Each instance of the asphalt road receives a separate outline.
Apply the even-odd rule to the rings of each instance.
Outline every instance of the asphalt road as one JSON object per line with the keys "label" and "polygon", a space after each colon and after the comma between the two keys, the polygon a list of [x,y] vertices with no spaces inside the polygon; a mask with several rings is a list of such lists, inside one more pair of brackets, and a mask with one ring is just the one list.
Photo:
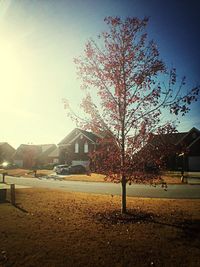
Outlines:
{"label": "asphalt road", "polygon": [[[15,183],[16,185],[34,187],[44,188],[59,189],[67,191],[76,192],[82,192],[99,194],[120,195],[121,193],[121,185],[119,184],[95,182],[90,182],[68,181],[64,181],[56,179],[49,179],[25,178],[21,177],[19,178],[8,176],[6,176],[6,183]],[[143,184],[135,185],[135,184],[131,186],[127,185],[127,196],[138,197],[161,198],[184,199],[200,199],[200,185],[169,185],[166,191],[160,185],[155,187],[147,185],[141,185]]]}

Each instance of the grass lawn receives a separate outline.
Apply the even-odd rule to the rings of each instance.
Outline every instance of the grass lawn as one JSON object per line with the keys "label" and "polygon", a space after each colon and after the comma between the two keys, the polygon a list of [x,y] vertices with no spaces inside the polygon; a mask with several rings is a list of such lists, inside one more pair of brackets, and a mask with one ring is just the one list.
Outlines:
{"label": "grass lawn", "polygon": [[42,189],[19,189],[16,195],[17,207],[13,207],[8,203],[0,204],[0,266],[45,266],[49,267],[98,266],[134,267],[151,266],[168,266],[195,267],[200,266],[200,200],[174,200],[158,199],[126,198],[130,214],[124,217],[119,214],[120,197],[88,194],[82,193],[68,193],[61,191]]}
{"label": "grass lawn", "polygon": [[[91,175],[72,175],[66,176],[65,175],[64,180],[69,181],[79,181],[96,182],[108,182],[110,181],[105,181],[105,176],[101,174],[92,173]],[[163,179],[165,183],[170,184],[181,184],[181,178],[177,176],[170,176],[169,174],[165,174],[164,176],[163,174]]]}
{"label": "grass lawn", "polygon": [[[69,181],[77,181],[96,182],[108,182],[104,180],[105,176],[100,174],[95,173],[91,173],[91,175],[67,175],[62,177],[64,180]],[[166,182],[168,184],[181,184],[181,176],[180,172],[165,172],[162,177],[163,177],[164,182]],[[12,170],[7,170],[5,171],[9,174],[7,175],[12,175],[18,177],[22,176],[26,177],[30,178],[29,177],[33,178],[34,176],[34,174],[32,170],[24,169],[10,169]],[[54,174],[54,171],[52,170],[37,170],[37,176],[45,176],[49,175]],[[196,172],[198,173],[190,173],[189,176],[191,176],[195,178],[200,178],[200,172]],[[6,170],[0,170],[0,174],[1,173]]]}
{"label": "grass lawn", "polygon": [[[6,172],[9,175],[17,177],[23,176],[25,177],[29,177],[33,178],[34,177],[34,173],[33,170],[26,169],[22,169],[18,168],[19,169],[12,169],[6,170],[0,169],[0,173]],[[39,176],[43,176],[48,175],[53,173],[53,171],[51,170],[37,170],[37,175]]]}

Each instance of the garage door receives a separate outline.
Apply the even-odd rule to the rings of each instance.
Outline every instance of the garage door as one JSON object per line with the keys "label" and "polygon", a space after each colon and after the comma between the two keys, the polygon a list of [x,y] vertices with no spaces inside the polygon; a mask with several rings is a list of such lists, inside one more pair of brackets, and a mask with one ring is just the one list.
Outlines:
{"label": "garage door", "polygon": [[73,167],[75,165],[81,165],[85,167],[87,170],[89,167],[89,163],[91,162],[87,161],[76,160],[72,161],[72,163]]}
{"label": "garage door", "polygon": [[200,171],[200,157],[195,156],[193,157],[189,157],[188,162],[189,160],[188,164],[189,162],[189,170],[192,171]]}

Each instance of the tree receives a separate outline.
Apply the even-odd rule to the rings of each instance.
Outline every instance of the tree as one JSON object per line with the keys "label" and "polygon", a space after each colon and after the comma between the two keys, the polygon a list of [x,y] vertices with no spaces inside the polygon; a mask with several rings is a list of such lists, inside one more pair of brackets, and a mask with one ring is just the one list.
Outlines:
{"label": "tree", "polygon": [[148,182],[152,183],[161,177],[157,172],[147,172],[146,163],[150,159],[161,167],[162,159],[162,153],[167,154],[171,149],[155,151],[144,149],[145,145],[152,139],[153,134],[168,133],[176,131],[176,125],[174,120],[163,120],[162,116],[165,110],[172,114],[184,116],[189,110],[188,106],[192,101],[197,100],[199,90],[199,86],[193,88],[188,92],[184,94],[185,80],[184,76],[178,83],[175,67],[169,70],[160,58],[158,49],[154,41],[148,41],[146,30],[148,22],[148,18],[141,19],[135,18],[127,18],[123,20],[118,17],[106,17],[105,22],[109,30],[98,35],[98,43],[92,39],[87,42],[85,48],[83,55],[75,59],[75,63],[77,67],[78,74],[82,81],[82,87],[85,91],[85,96],[81,104],[82,108],[86,114],[86,118],[81,118],[74,113],[66,100],[65,103],[68,110],[68,114],[73,119],[80,123],[82,127],[100,133],[104,133],[103,142],[109,144],[111,147],[100,144],[101,149],[93,153],[93,161],[99,159],[108,178],[115,182],[121,182],[122,186],[122,213],[126,213],[126,184],[134,182]]}

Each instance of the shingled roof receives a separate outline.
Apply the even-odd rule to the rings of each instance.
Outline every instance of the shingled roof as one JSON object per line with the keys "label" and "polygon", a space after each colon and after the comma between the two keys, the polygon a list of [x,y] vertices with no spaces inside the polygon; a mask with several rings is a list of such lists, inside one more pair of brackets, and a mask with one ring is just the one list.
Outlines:
{"label": "shingled roof", "polygon": [[194,127],[189,131],[187,132],[180,132],[165,134],[159,134],[154,135],[152,141],[151,139],[151,144],[153,145],[166,144],[176,145],[182,141],[187,135],[193,131],[198,132],[200,134],[199,130]]}
{"label": "shingled roof", "polygon": [[17,149],[14,156],[15,158],[19,158],[25,153],[29,151],[33,151],[36,157],[47,156],[56,148],[56,146],[55,144],[51,144],[35,145],[25,144],[21,144]]}
{"label": "shingled roof", "polygon": [[95,143],[99,137],[99,136],[91,132],[77,128],[76,128],[66,136],[62,141],[57,144],[59,145],[68,144],[75,138],[77,138],[75,137],[80,135],[78,134],[83,134],[84,136],[90,140]]}
{"label": "shingled roof", "polygon": [[183,133],[177,133],[163,134],[157,135],[159,134],[154,135],[151,142],[152,145],[158,145],[160,142],[165,143],[172,144],[174,145],[178,143],[180,139],[181,140],[187,133],[185,132],[181,132]]}

